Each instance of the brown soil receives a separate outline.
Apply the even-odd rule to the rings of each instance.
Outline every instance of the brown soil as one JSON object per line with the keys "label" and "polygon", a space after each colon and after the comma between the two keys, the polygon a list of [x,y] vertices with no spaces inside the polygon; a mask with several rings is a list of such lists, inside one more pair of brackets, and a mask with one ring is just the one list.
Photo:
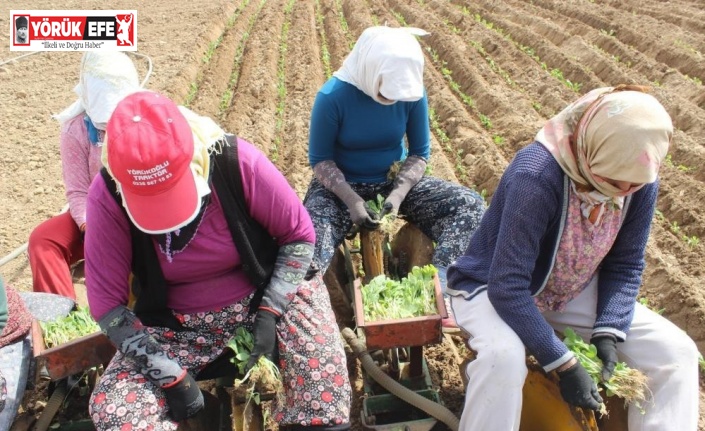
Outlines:
{"label": "brown soil", "polygon": [[[486,191],[490,199],[501,174],[515,152],[529,142],[545,120],[582,94],[596,87],[625,83],[650,84],[671,115],[677,129],[667,165],[662,170],[661,194],[647,252],[647,266],[642,293],[650,305],[661,310],[696,341],[701,351],[705,351],[705,301],[704,246],[697,241],[705,236],[705,94],[705,11],[698,2],[679,0],[664,2],[656,0],[505,1],[417,0],[193,0],[181,2],[140,2],[120,0],[111,3],[111,9],[138,9],[138,53],[150,56],[155,66],[147,86],[163,92],[200,113],[215,117],[224,128],[256,144],[272,158],[302,198],[311,175],[306,152],[309,113],[316,91],[341,62],[364,27],[379,24],[420,26],[432,34],[421,42],[427,55],[426,83],[437,126],[433,131],[432,174]],[[59,211],[65,204],[60,168],[58,124],[49,117],[73,101],[80,53],[41,53],[15,60],[21,53],[9,51],[9,7],[6,2],[0,14],[0,178],[0,258],[24,244],[34,226]],[[463,392],[455,358],[446,345],[426,349],[431,374],[447,405],[459,415]],[[6,281],[19,289],[31,290],[30,269],[25,255],[0,268]],[[22,3],[24,9],[85,9],[81,0],[29,0]],[[143,75],[147,69],[145,59],[135,58]],[[363,388],[356,378],[356,407]],[[699,430],[705,430],[705,416],[702,412]],[[359,410],[354,410],[352,419],[358,426]]]}

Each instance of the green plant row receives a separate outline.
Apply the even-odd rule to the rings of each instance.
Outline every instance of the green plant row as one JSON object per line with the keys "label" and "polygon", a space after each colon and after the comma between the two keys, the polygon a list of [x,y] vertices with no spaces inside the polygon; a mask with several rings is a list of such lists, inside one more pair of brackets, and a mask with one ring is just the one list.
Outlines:
{"label": "green plant row", "polygon": [[283,127],[286,108],[286,97],[287,93],[286,84],[286,67],[288,47],[288,36],[291,25],[291,16],[295,0],[289,0],[284,9],[285,17],[285,22],[282,28],[277,73],[277,100],[275,130],[275,136],[273,145],[269,152],[269,158],[276,163],[279,156],[279,149],[282,139],[281,135]]}
{"label": "green plant row", "polygon": [[[226,24],[224,31],[215,41],[211,41],[206,52],[202,58],[203,65],[207,65],[210,61],[217,48],[223,40],[223,34],[233,26],[237,18],[241,13],[242,10],[246,7],[250,0],[244,0],[241,4],[229,18]],[[184,106],[189,107],[198,92],[201,83],[203,79],[203,74],[199,72],[194,82],[190,83],[188,92],[183,103]]]}
{"label": "green plant row", "polygon": [[555,78],[568,88],[577,93],[581,90],[582,84],[573,82],[565,78],[562,71],[556,68],[549,71],[548,66],[536,54],[534,49],[523,45],[512,39],[510,35],[502,28],[495,26],[495,24],[485,19],[478,13],[473,14],[466,6],[456,6],[460,7],[463,14],[467,16],[472,16],[475,21],[489,30],[493,31],[500,35],[501,37],[515,45],[519,49],[539,64],[544,70],[548,71],[551,76]]}
{"label": "green plant row", "polygon": [[[231,104],[233,95],[239,79],[240,69],[245,48],[248,39],[261,11],[267,0],[261,0],[256,13],[248,20],[248,26],[239,43],[234,57],[232,71],[229,78],[226,90],[221,97],[218,116],[222,118],[227,112]],[[244,5],[248,4],[250,0],[244,0]]]}

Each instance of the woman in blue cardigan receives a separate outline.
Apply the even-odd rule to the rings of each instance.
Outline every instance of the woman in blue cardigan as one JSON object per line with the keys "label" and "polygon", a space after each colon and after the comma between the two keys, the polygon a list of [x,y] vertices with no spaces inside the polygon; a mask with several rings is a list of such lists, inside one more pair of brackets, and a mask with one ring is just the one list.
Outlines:
{"label": "woman in blue cardigan", "polygon": [[645,413],[630,405],[628,413],[629,430],[696,430],[698,419],[698,351],[693,341],[678,327],[635,301],[645,264],[644,255],[658,192],[657,171],[667,152],[673,129],[671,119],[660,103],[637,86],[594,89],[548,121],[531,145],[519,151],[503,175],[489,207],[465,254],[448,269],[448,289],[458,325],[472,335],[467,345],[478,354],[466,371],[469,381],[461,424],[461,430],[518,430],[522,404],[522,389],[527,373],[525,358],[526,348],[548,372],[557,370],[562,397],[572,405],[597,410],[602,400],[595,384],[555,332],[569,327],[596,346],[603,363],[602,380],[610,379],[616,363],[622,361],[647,374],[651,396],[643,406]]}

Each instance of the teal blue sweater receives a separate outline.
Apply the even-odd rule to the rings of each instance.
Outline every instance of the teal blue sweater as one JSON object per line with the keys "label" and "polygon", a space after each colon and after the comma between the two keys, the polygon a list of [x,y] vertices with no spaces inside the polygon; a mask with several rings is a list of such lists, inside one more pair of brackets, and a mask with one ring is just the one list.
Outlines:
{"label": "teal blue sweater", "polygon": [[323,85],[317,94],[311,114],[309,144],[309,162],[312,167],[321,161],[333,160],[345,176],[346,181],[354,183],[379,183],[387,180],[387,172],[393,163],[404,159],[407,155],[407,149],[404,143],[405,134],[408,141],[408,155],[414,155],[428,160],[430,153],[430,134],[428,118],[428,101],[425,92],[423,98],[414,102],[398,102],[391,105],[381,105],[351,84],[345,82],[333,77]]}

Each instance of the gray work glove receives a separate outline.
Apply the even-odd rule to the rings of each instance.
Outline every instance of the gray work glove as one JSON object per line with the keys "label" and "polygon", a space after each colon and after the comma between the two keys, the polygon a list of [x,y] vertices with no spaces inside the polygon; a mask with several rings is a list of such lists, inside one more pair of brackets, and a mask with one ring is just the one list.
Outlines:
{"label": "gray work glove", "polygon": [[335,164],[332,160],[326,160],[315,165],[313,169],[316,177],[326,189],[330,191],[338,197],[347,207],[352,223],[359,227],[362,227],[373,230],[378,228],[380,224],[378,216],[368,205],[351,187],[346,181],[342,172]]}
{"label": "gray work glove", "polygon": [[169,407],[169,413],[175,421],[179,422],[195,415],[204,408],[204,400],[203,395],[195,379],[184,369],[182,377],[171,385],[163,388]]}
{"label": "gray work glove", "polygon": [[427,163],[424,159],[418,156],[410,156],[406,158],[394,180],[393,189],[385,200],[380,218],[387,214],[391,214],[396,215],[402,202],[406,197],[408,193],[420,180],[423,177]]}
{"label": "gray work glove", "polygon": [[264,356],[275,364],[278,356],[278,351],[276,327],[278,316],[272,312],[265,309],[260,309],[255,318],[253,329],[254,346],[252,350],[247,364],[245,370],[245,375],[256,365],[260,357]]}
{"label": "gray work glove", "polygon": [[172,418],[178,422],[194,415],[204,407],[204,401],[203,396],[194,378],[175,361],[167,357],[161,346],[147,331],[135,314],[125,306],[117,306],[100,318],[98,323],[103,332],[119,351],[135,362],[144,376],[157,386],[165,391],[166,396]]}

